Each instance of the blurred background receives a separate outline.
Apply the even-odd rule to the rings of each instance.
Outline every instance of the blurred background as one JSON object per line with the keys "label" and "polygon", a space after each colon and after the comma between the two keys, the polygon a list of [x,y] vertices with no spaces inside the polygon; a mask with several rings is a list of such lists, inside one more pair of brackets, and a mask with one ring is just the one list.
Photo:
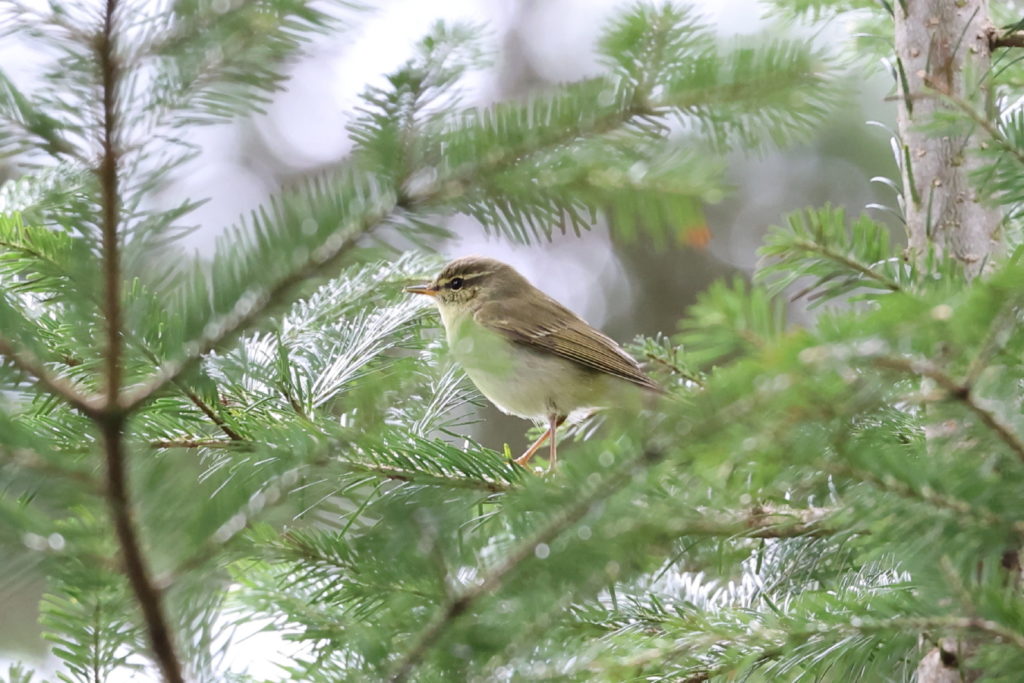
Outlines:
{"label": "blurred background", "polygon": [[[189,139],[203,150],[163,188],[153,202],[170,207],[186,197],[210,199],[192,217],[198,228],[188,239],[185,248],[200,255],[211,251],[220,231],[281,187],[337,163],[349,150],[346,128],[366,84],[381,84],[382,76],[411,57],[413,44],[439,19],[485,25],[493,65],[472,74],[464,96],[465,104],[484,106],[495,101],[526,96],[557,83],[597,74],[601,68],[594,54],[594,41],[612,13],[633,0],[378,0],[362,11],[342,10],[346,30],[316,38],[308,57],[292,65],[286,85],[263,114],[235,124],[191,130]],[[638,334],[671,333],[697,294],[716,278],[751,273],[764,232],[791,210],[832,202],[856,216],[869,203],[893,204],[892,192],[869,178],[896,175],[886,130],[865,123],[874,120],[892,128],[895,107],[885,101],[892,84],[882,68],[865,68],[863,60],[850,68],[846,103],[805,143],[752,156],[734,155],[727,162],[730,187],[719,203],[705,206],[705,231],[681,232],[679,242],[659,247],[641,240],[625,243],[613,239],[601,223],[582,236],[558,235],[552,242],[523,246],[486,238],[470,218],[454,217],[447,224],[455,238],[435,245],[446,258],[477,252],[510,262],[535,284],[622,343]],[[795,25],[774,19],[768,8],[752,0],[697,0],[692,3],[727,43],[755,34],[801,36],[840,53],[854,30],[853,24]],[[22,586],[0,597],[0,659],[37,659],[46,655],[35,624],[39,594]],[[38,53],[16,30],[0,40],[0,63],[16,84],[28,91],[51,55]],[[496,450],[506,441],[515,453],[527,445],[525,422],[485,409],[475,437]],[[18,175],[17,165],[0,166],[0,180]],[[805,314],[797,307],[794,323]]]}

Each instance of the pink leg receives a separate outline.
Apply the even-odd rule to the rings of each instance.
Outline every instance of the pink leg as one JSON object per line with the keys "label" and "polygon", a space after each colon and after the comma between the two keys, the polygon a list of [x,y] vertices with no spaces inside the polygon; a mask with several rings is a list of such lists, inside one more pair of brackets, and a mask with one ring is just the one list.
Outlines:
{"label": "pink leg", "polygon": [[556,432],[557,428],[563,424],[567,416],[553,415],[549,415],[549,431],[551,434],[548,471],[554,471],[557,467],[557,445]]}
{"label": "pink leg", "polygon": [[548,454],[548,472],[554,471],[557,466],[558,458],[558,440],[555,436],[555,431],[559,425],[565,422],[565,418],[560,417],[556,415],[549,415],[548,418],[551,426],[548,428],[551,432],[551,450]]}
{"label": "pink leg", "polygon": [[566,417],[553,414],[549,416],[549,427],[527,450],[524,454],[513,461],[522,466],[526,466],[529,461],[544,443],[546,440],[551,439],[549,455],[549,469],[554,466],[556,455],[556,440],[555,433],[558,427],[565,421]]}
{"label": "pink leg", "polygon": [[515,463],[525,467],[536,452],[548,438],[552,436],[552,431],[549,427],[522,455],[514,460]]}

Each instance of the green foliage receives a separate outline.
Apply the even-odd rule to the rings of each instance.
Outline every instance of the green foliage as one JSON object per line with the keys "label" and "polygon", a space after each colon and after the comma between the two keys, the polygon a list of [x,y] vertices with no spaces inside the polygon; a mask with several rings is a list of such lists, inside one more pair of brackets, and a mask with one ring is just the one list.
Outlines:
{"label": "green foliage", "polygon": [[[439,259],[411,254],[382,259],[380,245],[433,245],[450,213],[468,213],[488,232],[526,243],[607,220],[617,236],[667,243],[723,193],[724,153],[802,139],[839,99],[836,63],[802,42],[752,39],[729,49],[686,8],[637,4],[614,19],[597,46],[607,72],[521,101],[473,109],[459,99],[467,72],[486,65],[478,27],[437,25],[384,85],[367,89],[349,131],[355,147],[344,162],[286,189],[228,230],[204,260],[160,259],[180,238],[197,197],[163,213],[146,208],[145,196],[194,153],[181,131],[258,112],[281,85],[283,69],[319,33],[337,28],[318,2],[263,0],[251,3],[173,2],[161,13],[99,17],[56,3],[39,13],[8,9],[58,56],[30,97],[0,75],[0,149],[26,161],[26,174],[0,191],[0,575],[30,572],[46,579],[40,618],[65,681],[96,681],[133,671],[149,676],[177,660],[189,680],[254,680],[236,654],[236,636],[256,624],[283,639],[279,676],[297,680],[910,680],[921,655],[918,639],[974,638],[974,664],[991,680],[1012,680],[1024,663],[1024,600],[1002,565],[1021,544],[1019,477],[1024,475],[1024,424],[1020,404],[1024,271],[1017,252],[971,283],[939,256],[908,265],[881,223],[827,207],[794,213],[768,236],[756,285],[738,278],[711,286],[681,320],[677,335],[640,339],[631,348],[670,393],[667,398],[572,427],[561,471],[537,478],[469,436],[480,398],[448,360],[430,309],[401,290],[437,272]],[[980,182],[1016,226],[1024,187],[1018,164],[1019,111],[997,123]],[[783,291],[833,304],[803,329],[788,321]],[[129,567],[125,525],[143,557],[144,573]],[[154,619],[169,627],[174,652],[156,646]],[[789,3],[796,14],[825,13],[825,3]],[[95,147],[109,128],[123,144]],[[7,680],[31,680],[24,667],[12,667]],[[125,501],[117,492],[117,464],[124,467]],[[106,86],[109,108],[91,106]]]}
{"label": "green foliage", "polygon": [[[992,131],[992,140],[981,151],[987,163],[976,171],[975,177],[982,190],[988,196],[1002,204],[1011,207],[1019,207],[1024,201],[1019,181],[1019,177],[1024,167],[1024,125],[1024,111],[1018,107],[1005,113]],[[1017,228],[1010,230],[1009,236],[1015,246],[1021,243],[1020,229],[1021,217],[1018,210],[1011,210],[1007,224]]]}
{"label": "green foliage", "polygon": [[153,16],[142,29],[152,32],[146,36],[146,48],[157,66],[157,75],[150,91],[149,106],[142,109],[145,115],[160,114],[171,108],[187,115],[175,117],[174,127],[222,122],[261,109],[284,80],[279,65],[301,54],[302,47],[309,42],[314,32],[327,30],[332,24],[331,16],[307,0],[259,0],[226,6],[207,0],[175,0],[170,3],[170,11]]}
{"label": "green foliage", "polygon": [[731,283],[722,281],[713,284],[699,296],[697,303],[690,309],[688,317],[681,322],[682,329],[679,338],[689,361],[699,367],[729,359],[765,348],[780,337],[784,330],[786,310],[779,300],[771,297],[762,289],[751,286],[738,277]]}
{"label": "green foliage", "polygon": [[792,286],[803,278],[814,278],[797,292],[793,298],[807,296],[820,302],[839,297],[859,289],[867,290],[873,294],[900,291],[909,287],[911,265],[893,251],[889,230],[883,225],[863,215],[848,228],[843,210],[826,207],[820,210],[811,210],[789,215],[786,228],[777,228],[768,236],[760,254],[768,263],[759,270],[758,276],[771,283],[771,291],[777,292]]}
{"label": "green foliage", "polygon": [[8,670],[3,679],[4,683],[31,683],[34,679],[34,673],[20,663],[14,663],[9,666]]}

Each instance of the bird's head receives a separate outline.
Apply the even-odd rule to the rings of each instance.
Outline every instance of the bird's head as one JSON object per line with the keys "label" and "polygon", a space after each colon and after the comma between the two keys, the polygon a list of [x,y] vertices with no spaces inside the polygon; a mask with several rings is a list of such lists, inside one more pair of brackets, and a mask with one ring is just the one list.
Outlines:
{"label": "bird's head", "polygon": [[432,297],[443,314],[472,310],[484,302],[515,295],[523,285],[529,286],[521,275],[510,266],[494,259],[477,256],[466,256],[448,263],[431,283],[406,287],[405,291]]}

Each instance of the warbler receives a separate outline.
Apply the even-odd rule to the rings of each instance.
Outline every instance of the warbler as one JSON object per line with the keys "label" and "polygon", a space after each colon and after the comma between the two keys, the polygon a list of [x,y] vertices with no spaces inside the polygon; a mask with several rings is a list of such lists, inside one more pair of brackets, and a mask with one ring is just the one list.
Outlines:
{"label": "warbler", "polygon": [[466,256],[448,263],[431,283],[406,287],[407,292],[431,297],[438,308],[452,355],[483,395],[501,411],[548,425],[546,430],[515,462],[524,467],[545,442],[549,440],[549,468],[554,467],[557,459],[556,431],[575,410],[611,407],[633,391],[665,393],[618,344],[539,289],[508,264],[480,256]]}

